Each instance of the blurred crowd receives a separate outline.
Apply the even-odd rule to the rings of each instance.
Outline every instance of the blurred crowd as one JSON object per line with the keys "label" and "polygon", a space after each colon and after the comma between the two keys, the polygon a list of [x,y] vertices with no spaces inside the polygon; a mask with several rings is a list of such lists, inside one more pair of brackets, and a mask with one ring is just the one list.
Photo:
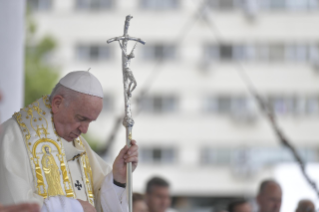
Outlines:
{"label": "blurred crowd", "polygon": [[[282,191],[281,187],[277,181],[270,179],[268,179],[261,182],[255,201],[257,205],[257,209],[254,205],[250,200],[242,199],[238,199],[230,202],[225,210],[219,211],[222,212],[280,212],[282,200]],[[133,193],[133,212],[172,212],[176,210],[171,209],[171,201],[169,187],[169,183],[165,179],[158,177],[154,177],[148,181],[146,186],[146,190],[144,195],[137,193]],[[306,199],[301,199],[296,205],[295,212],[315,212],[315,207],[314,203],[310,200]]]}

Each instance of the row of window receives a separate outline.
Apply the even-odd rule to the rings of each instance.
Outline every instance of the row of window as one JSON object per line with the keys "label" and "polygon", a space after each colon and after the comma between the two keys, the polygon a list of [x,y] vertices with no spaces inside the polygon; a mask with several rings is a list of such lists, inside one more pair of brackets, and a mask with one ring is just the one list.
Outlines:
{"label": "row of window", "polygon": [[[200,163],[204,165],[224,165],[249,166],[272,165],[279,163],[290,162],[295,161],[293,156],[290,151],[286,148],[264,148],[260,147],[240,148],[202,148],[200,155]],[[140,147],[140,159],[141,163],[148,164],[158,163],[159,164],[170,164],[178,162],[178,152],[176,148],[170,147]],[[308,148],[304,148],[296,150],[305,162],[319,162],[319,153],[318,149]]]}
{"label": "row of window", "polygon": [[[112,59],[113,55],[114,55],[113,48],[104,44],[100,45],[96,44],[90,45],[84,45],[80,44],[82,45],[77,45],[76,50],[76,56],[77,60],[82,61],[105,61],[111,59]],[[155,45],[149,44],[151,45],[144,46],[141,49],[142,57],[146,60],[172,60],[176,59],[176,46],[171,45],[153,44]]]}
{"label": "row of window", "polygon": [[[277,163],[290,162],[296,161],[293,156],[289,149],[285,148],[269,148],[253,147],[251,148],[238,148],[240,149],[221,148],[217,149],[207,148],[202,149],[201,156],[201,163],[204,164],[229,165],[229,164],[238,165],[258,166],[259,165],[273,165]],[[298,153],[304,162],[315,162],[319,161],[318,149],[308,148],[297,149]]]}
{"label": "row of window", "polygon": [[[233,116],[246,118],[249,117],[254,118],[257,110],[257,105],[254,99],[243,96],[231,96],[224,95],[220,96],[212,96],[205,99],[202,110],[206,113],[211,113],[220,115]],[[283,116],[306,116],[319,115],[319,96],[314,95],[304,96],[290,95],[292,96],[271,96],[266,99],[266,101],[270,108],[276,115]],[[136,103],[143,113],[149,113],[160,114],[177,112],[179,108],[179,99],[175,96],[166,96],[157,95],[153,96],[150,96],[139,99]],[[112,112],[113,108],[113,100],[111,96],[106,96],[104,99],[104,111]]]}
{"label": "row of window", "polygon": [[276,43],[271,44],[232,44],[210,45],[205,46],[205,59],[212,59],[218,61],[250,61],[273,62],[286,62],[284,61],[293,62],[318,61],[319,57],[319,44],[292,44]]}
{"label": "row of window", "polygon": [[[107,10],[112,9],[116,7],[116,1],[114,0],[74,0],[74,8],[77,10],[91,11],[102,10]],[[177,9],[180,5],[178,0],[139,0],[138,3],[138,7],[142,9],[162,9],[160,10],[167,9]],[[53,8],[54,0],[27,0],[27,4],[30,9],[34,11],[47,11],[52,9]]]}
{"label": "row of window", "polygon": [[[278,44],[223,44],[219,45],[215,44],[208,44],[204,46],[204,56],[205,60],[209,61],[211,60],[224,62],[237,61],[242,61],[251,62],[255,61],[260,62],[312,62],[319,61],[319,44]],[[114,53],[113,48],[104,44],[102,45],[94,45],[90,44],[86,45],[82,44],[76,46],[76,58],[80,61],[102,61],[111,59]],[[143,59],[152,61],[153,60],[174,60],[178,59],[177,46],[165,44],[148,44],[139,50]]]}
{"label": "row of window", "polygon": [[[319,4],[317,0],[210,0],[206,2],[208,7],[214,10],[232,10],[236,9],[273,10],[302,11],[319,10]],[[78,10],[102,10],[114,8],[116,5],[116,0],[75,0],[74,7]],[[144,9],[154,9],[169,10],[176,9],[180,8],[181,4],[181,0],[138,0],[138,7]],[[54,0],[28,0],[28,4],[31,9],[36,10],[51,10]]]}
{"label": "row of window", "polygon": [[281,10],[290,11],[307,11],[318,10],[319,8],[319,2],[316,0],[210,0],[209,3],[210,8],[217,10],[227,10],[244,9],[265,10],[269,10],[274,11],[278,10],[283,11]]}
{"label": "row of window", "polygon": [[[292,95],[290,96],[270,96],[266,99],[269,109],[277,115],[282,115],[280,116],[289,115],[310,115],[319,115],[319,96],[300,96]],[[220,96],[218,97],[214,96],[206,99],[205,111],[210,112],[221,114],[229,115],[253,115],[256,110],[256,105],[254,99],[241,96]]]}

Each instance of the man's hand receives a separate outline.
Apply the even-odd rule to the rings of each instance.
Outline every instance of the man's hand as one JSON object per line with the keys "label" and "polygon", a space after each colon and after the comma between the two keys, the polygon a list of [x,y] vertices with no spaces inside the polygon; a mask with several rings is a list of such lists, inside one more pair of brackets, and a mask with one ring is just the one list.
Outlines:
{"label": "man's hand", "polygon": [[126,163],[132,162],[132,164],[133,172],[136,168],[138,163],[138,147],[135,140],[132,140],[131,142],[131,146],[129,149],[126,144],[124,148],[122,148],[122,149],[116,158],[113,165],[113,176],[114,180],[120,183],[126,183]]}
{"label": "man's hand", "polygon": [[80,203],[82,206],[84,212],[96,212],[96,210],[88,201],[84,201],[79,199],[77,199]]}
{"label": "man's hand", "polygon": [[40,208],[38,204],[32,203],[23,203],[21,204],[16,205],[2,206],[0,203],[0,212],[40,212]]}

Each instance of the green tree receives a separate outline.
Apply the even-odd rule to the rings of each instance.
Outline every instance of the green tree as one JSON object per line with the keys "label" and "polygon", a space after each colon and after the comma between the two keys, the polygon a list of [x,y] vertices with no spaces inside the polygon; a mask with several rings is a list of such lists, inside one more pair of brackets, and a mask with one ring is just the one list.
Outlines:
{"label": "green tree", "polygon": [[58,67],[51,65],[49,61],[50,56],[57,46],[56,41],[52,37],[47,35],[41,38],[36,38],[36,34],[37,28],[35,22],[33,21],[29,12],[27,12],[26,21],[26,29],[25,52],[25,98],[24,102],[25,106],[30,104],[37,99],[46,94],[50,94],[54,86],[57,82],[59,76]]}

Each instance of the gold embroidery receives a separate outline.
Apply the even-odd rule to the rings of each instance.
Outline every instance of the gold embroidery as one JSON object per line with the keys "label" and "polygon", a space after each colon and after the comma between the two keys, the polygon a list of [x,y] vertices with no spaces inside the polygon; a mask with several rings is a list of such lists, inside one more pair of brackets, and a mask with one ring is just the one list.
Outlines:
{"label": "gold embroidery", "polygon": [[55,161],[53,156],[51,154],[51,149],[49,145],[43,145],[42,148],[42,150],[44,154],[41,161],[42,164],[42,168],[45,174],[46,179],[48,186],[48,196],[51,196],[64,195],[64,193],[61,186],[60,180],[60,176],[59,169]]}
{"label": "gold embroidery", "polygon": [[33,161],[35,165],[35,169],[36,173],[37,184],[38,194],[45,198],[47,198],[47,193],[44,182],[42,174],[42,171],[40,167],[38,162],[39,158],[40,157],[35,157],[37,158],[33,160]]}
{"label": "gold embroidery", "polygon": [[[33,174],[35,179],[35,185],[38,191],[38,194],[45,198],[49,196],[64,195],[74,198],[73,188],[69,176],[68,169],[65,163],[65,156],[62,143],[60,145],[55,141],[46,137],[50,135],[48,127],[49,127],[46,117],[42,116],[47,114],[52,117],[48,110],[47,112],[41,110],[39,100],[33,103],[19,112],[14,114],[13,116],[17,121],[24,136],[30,160],[33,162],[34,166],[32,166],[34,170]],[[30,116],[30,123],[28,126],[34,130],[32,140],[30,132],[26,124],[22,120],[22,113],[26,117],[25,122]],[[48,95],[42,98],[45,105],[44,110],[47,110],[51,108],[48,99]],[[42,146],[43,153],[36,151],[38,145],[45,142],[47,143]],[[59,168],[54,159],[55,155],[51,155],[57,151],[56,157],[60,163],[60,169]],[[51,154],[51,148],[50,143],[54,145],[57,150],[53,150]],[[35,128],[33,125],[33,120],[39,120]],[[52,132],[54,139],[61,141],[60,137],[57,134],[57,139]],[[55,131],[54,124],[50,125],[50,130]],[[41,155],[44,154],[42,157],[41,163],[39,163],[40,157],[37,155]],[[61,182],[60,171],[62,174],[63,184]],[[44,149],[45,145],[49,152],[48,154]],[[43,172],[45,176],[46,180],[44,182]],[[35,136],[40,138],[37,141]],[[38,114],[33,114],[34,110]],[[63,190],[64,187],[65,193]]]}
{"label": "gold embroidery", "polygon": [[[43,102],[48,109],[51,109],[51,105],[50,104],[48,95],[47,95],[43,97],[42,96]],[[42,115],[45,115],[45,111],[44,114]]]}
{"label": "gold embroidery", "polygon": [[[30,139],[31,137],[29,130],[26,126],[26,124],[22,122],[22,118],[20,117],[22,117],[21,113],[14,113],[13,117],[15,118],[17,122],[21,129],[24,129],[21,131],[27,130],[27,135],[26,133],[25,137],[27,143]],[[30,149],[27,145],[29,152],[31,152],[31,150]]]}
{"label": "gold embroidery", "polygon": [[[88,196],[90,200],[90,198],[94,199],[93,181],[93,176],[92,171],[87,154],[86,154],[82,156],[81,159],[82,164],[84,173],[85,175],[85,180]],[[85,147],[82,142],[81,138],[79,137],[77,140],[77,141],[81,147],[82,146],[85,150]],[[92,202],[91,204],[93,204]]]}

